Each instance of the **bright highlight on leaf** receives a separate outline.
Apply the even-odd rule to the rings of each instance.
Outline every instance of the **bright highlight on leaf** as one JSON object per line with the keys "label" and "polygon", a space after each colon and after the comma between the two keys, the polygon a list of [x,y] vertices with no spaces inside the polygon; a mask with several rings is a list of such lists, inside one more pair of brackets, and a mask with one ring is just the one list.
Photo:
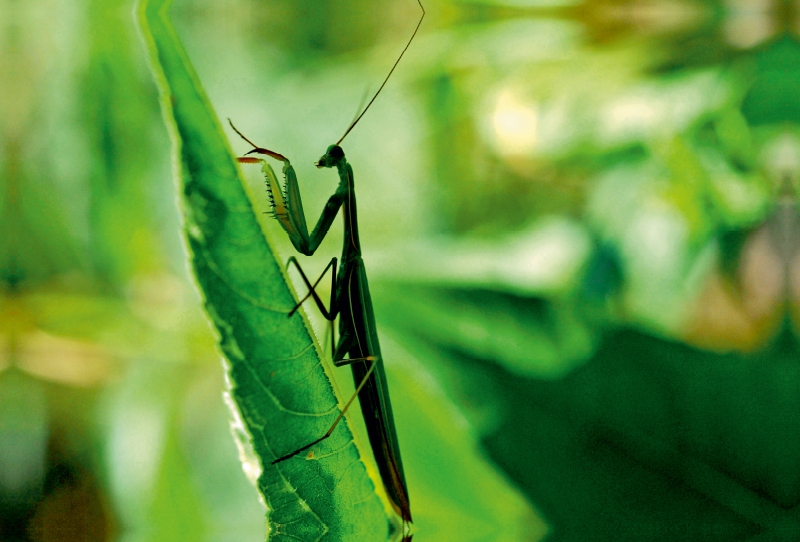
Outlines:
{"label": "bright highlight on leaf", "polygon": [[503,91],[498,98],[496,107],[492,119],[498,150],[504,154],[526,154],[534,150],[538,141],[538,113],[535,105],[523,103],[509,91]]}

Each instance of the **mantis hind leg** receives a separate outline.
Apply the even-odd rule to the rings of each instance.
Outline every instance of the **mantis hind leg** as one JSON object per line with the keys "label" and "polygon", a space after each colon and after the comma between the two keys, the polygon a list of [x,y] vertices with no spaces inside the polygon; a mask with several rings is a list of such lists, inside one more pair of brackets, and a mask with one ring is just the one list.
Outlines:
{"label": "mantis hind leg", "polygon": [[[345,354],[355,345],[355,337],[346,330],[340,338],[338,346],[335,345],[335,338],[333,332],[333,323],[339,312],[336,300],[336,281],[337,277],[336,268],[337,258],[333,257],[316,281],[312,284],[302,268],[296,258],[292,255],[287,262],[287,267],[293,263],[301,276],[308,289],[307,293],[288,314],[290,318],[309,297],[313,299],[325,319],[331,323],[331,337],[332,359],[335,366],[340,367],[360,361],[371,361],[370,367],[364,376],[354,392],[330,427],[323,436],[296,450],[273,461],[273,465],[291,458],[330,437],[372,374],[377,360],[377,356],[369,356],[357,358],[345,358]],[[315,289],[321,281],[328,269],[332,269],[332,280],[330,309],[326,308]]]}
{"label": "mantis hind leg", "polygon": [[[270,463],[274,465],[291,458],[325,440],[330,437],[361,390],[367,382],[371,375],[376,365],[377,358],[372,356],[360,359],[362,361],[367,360],[371,361],[370,367],[353,394],[327,431],[323,436],[302,447],[297,449],[290,453],[280,457]],[[344,360],[348,362],[360,361],[352,358],[352,360]]]}

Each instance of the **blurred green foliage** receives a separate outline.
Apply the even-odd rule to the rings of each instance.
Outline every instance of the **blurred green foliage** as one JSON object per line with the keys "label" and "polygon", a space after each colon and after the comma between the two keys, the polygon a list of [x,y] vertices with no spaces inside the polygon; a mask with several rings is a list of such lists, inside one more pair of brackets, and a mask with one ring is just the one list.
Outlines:
{"label": "blurred green foliage", "polygon": [[[421,33],[375,106],[345,143],[358,178],[362,236],[416,521],[415,540],[795,540],[800,529],[795,510],[800,499],[796,317],[799,285],[797,191],[800,162],[798,6],[789,2],[657,0],[653,2],[444,0],[431,6]],[[220,358],[187,267],[166,136],[153,83],[127,0],[88,0],[82,3],[0,0],[0,511],[1,540],[263,540],[265,510],[243,472],[229,428]],[[320,207],[336,183],[311,164],[347,125],[366,89],[375,88],[412,28],[417,9],[412,1],[180,0],[173,9],[174,21],[218,115],[232,118],[250,138],[293,159],[309,211]],[[335,229],[306,268],[321,270],[340,245]],[[274,224],[267,223],[284,258],[293,251]],[[258,171],[251,171],[252,191],[267,209]],[[229,131],[234,150],[247,148]]]}

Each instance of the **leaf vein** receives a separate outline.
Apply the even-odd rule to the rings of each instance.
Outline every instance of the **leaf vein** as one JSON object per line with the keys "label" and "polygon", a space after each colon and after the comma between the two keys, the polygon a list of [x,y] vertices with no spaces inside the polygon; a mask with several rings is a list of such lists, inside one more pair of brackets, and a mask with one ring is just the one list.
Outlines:
{"label": "leaf vein", "polygon": [[252,306],[271,312],[282,314],[288,314],[291,309],[279,309],[254,298],[234,285],[229,277],[225,274],[222,271],[216,263],[211,255],[206,253],[206,262],[210,271],[220,278],[226,285],[232,291],[243,300]]}

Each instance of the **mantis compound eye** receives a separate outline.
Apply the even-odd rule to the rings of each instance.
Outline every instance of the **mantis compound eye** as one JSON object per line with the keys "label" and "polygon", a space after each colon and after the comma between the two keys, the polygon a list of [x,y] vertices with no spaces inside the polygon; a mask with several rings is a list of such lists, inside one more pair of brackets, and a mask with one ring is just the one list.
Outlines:
{"label": "mantis compound eye", "polygon": [[344,153],[341,147],[337,145],[333,145],[328,148],[326,155],[334,160],[338,160],[344,157]]}
{"label": "mantis compound eye", "polygon": [[344,158],[344,153],[342,149],[337,145],[332,145],[328,147],[326,152],[319,160],[316,164],[315,164],[317,168],[328,167],[332,167],[340,160]]}

